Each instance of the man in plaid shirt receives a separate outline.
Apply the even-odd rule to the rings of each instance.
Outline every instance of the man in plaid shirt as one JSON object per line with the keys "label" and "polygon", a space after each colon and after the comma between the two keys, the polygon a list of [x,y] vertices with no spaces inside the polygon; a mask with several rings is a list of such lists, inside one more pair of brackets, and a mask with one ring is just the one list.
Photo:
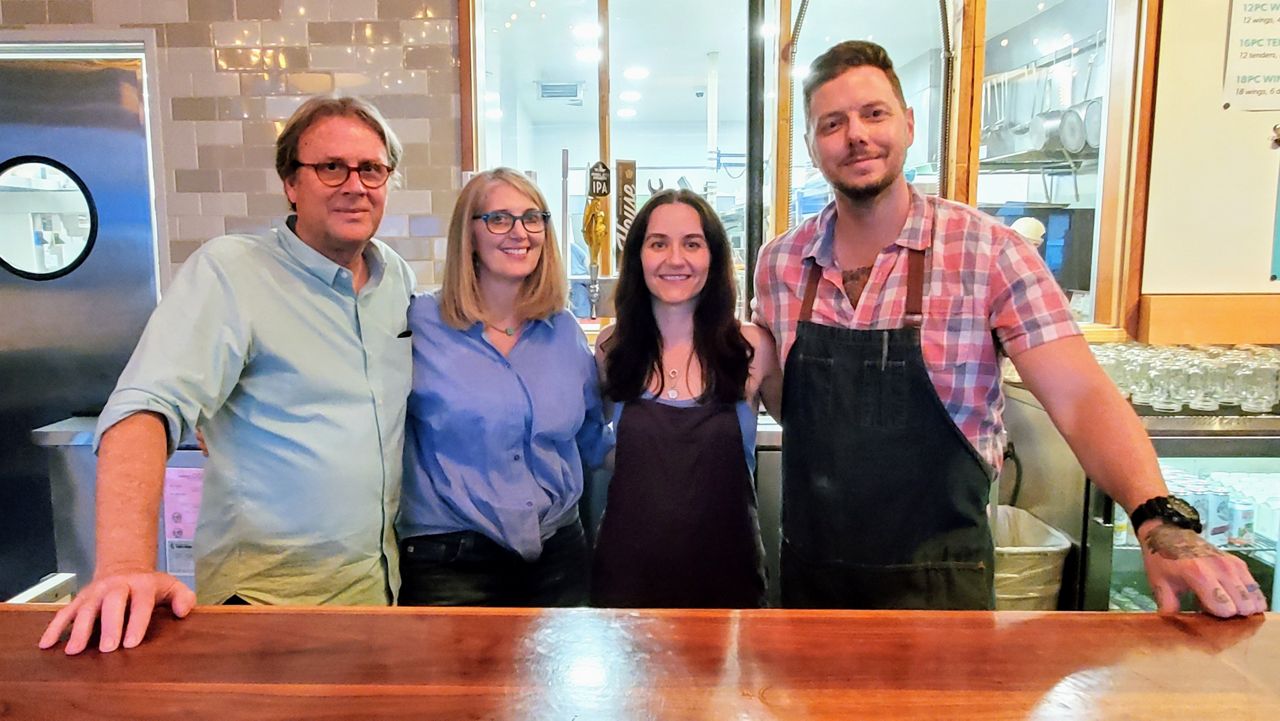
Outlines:
{"label": "man in plaid shirt", "polygon": [[1177,611],[1179,592],[1194,591],[1205,611],[1223,617],[1265,611],[1265,598],[1243,563],[1200,539],[1194,512],[1167,495],[1152,446],[1131,408],[1099,368],[1069,311],[1067,300],[1034,248],[1013,231],[972,208],[916,192],[902,174],[906,151],[914,138],[914,119],[887,53],[874,43],[851,41],[836,45],[814,61],[804,84],[806,139],[811,158],[835,191],[835,202],[763,248],[757,266],[756,321],[773,331],[784,370],[782,407],[783,469],[782,603],[790,607],[992,608],[993,548],[985,513],[991,479],[1000,467],[1004,447],[999,357],[1007,355],[1069,443],[1092,480],[1132,514],[1143,548],[1148,577],[1162,612]]}

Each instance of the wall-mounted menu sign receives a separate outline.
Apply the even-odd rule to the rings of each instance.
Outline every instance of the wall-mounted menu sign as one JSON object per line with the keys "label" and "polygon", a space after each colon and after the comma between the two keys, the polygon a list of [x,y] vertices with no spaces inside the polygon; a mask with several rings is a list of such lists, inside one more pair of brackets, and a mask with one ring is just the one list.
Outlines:
{"label": "wall-mounted menu sign", "polygon": [[1243,110],[1280,110],[1280,0],[1233,0],[1229,26],[1226,68],[1224,82],[1224,107]]}

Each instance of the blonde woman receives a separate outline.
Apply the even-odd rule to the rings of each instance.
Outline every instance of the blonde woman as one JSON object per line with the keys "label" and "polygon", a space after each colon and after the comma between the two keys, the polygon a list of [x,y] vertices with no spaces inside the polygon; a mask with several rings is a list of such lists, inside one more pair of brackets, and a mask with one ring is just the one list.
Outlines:
{"label": "blonde woman", "polygon": [[604,421],[593,358],[583,332],[565,307],[567,284],[544,196],[523,174],[502,167],[478,174],[462,189],[450,226],[443,284],[438,294],[415,296],[409,310],[414,369],[407,419],[404,493],[397,525],[401,545],[402,605],[574,606],[587,602],[588,551],[577,509],[583,488],[584,466],[599,466],[613,441]]}

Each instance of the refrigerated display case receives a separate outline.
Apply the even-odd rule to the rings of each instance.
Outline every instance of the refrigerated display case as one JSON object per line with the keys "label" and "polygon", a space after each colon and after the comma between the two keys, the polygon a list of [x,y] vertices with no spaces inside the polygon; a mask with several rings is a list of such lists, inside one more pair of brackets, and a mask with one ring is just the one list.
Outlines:
{"label": "refrigerated display case", "polygon": [[[1144,416],[1143,420],[1160,460],[1161,469],[1173,492],[1192,501],[1203,518],[1205,539],[1244,560],[1262,588],[1272,612],[1280,609],[1276,583],[1276,544],[1280,519],[1280,416],[1212,416],[1190,417]],[[1089,510],[1085,531],[1084,578],[1082,605],[1084,610],[1153,611],[1156,607],[1145,577],[1140,548],[1123,512],[1091,483],[1086,483],[1086,506]],[[1254,511],[1249,524],[1248,510]]]}

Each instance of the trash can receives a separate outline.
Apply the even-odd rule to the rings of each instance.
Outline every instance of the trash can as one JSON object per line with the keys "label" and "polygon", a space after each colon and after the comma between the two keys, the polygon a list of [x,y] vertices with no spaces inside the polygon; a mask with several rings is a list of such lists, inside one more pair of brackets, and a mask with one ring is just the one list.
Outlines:
{"label": "trash can", "polygon": [[1024,509],[1002,505],[997,507],[992,526],[995,548],[995,590],[997,610],[1053,610],[1057,608],[1063,568],[1066,556],[1071,547],[1070,538]]}

